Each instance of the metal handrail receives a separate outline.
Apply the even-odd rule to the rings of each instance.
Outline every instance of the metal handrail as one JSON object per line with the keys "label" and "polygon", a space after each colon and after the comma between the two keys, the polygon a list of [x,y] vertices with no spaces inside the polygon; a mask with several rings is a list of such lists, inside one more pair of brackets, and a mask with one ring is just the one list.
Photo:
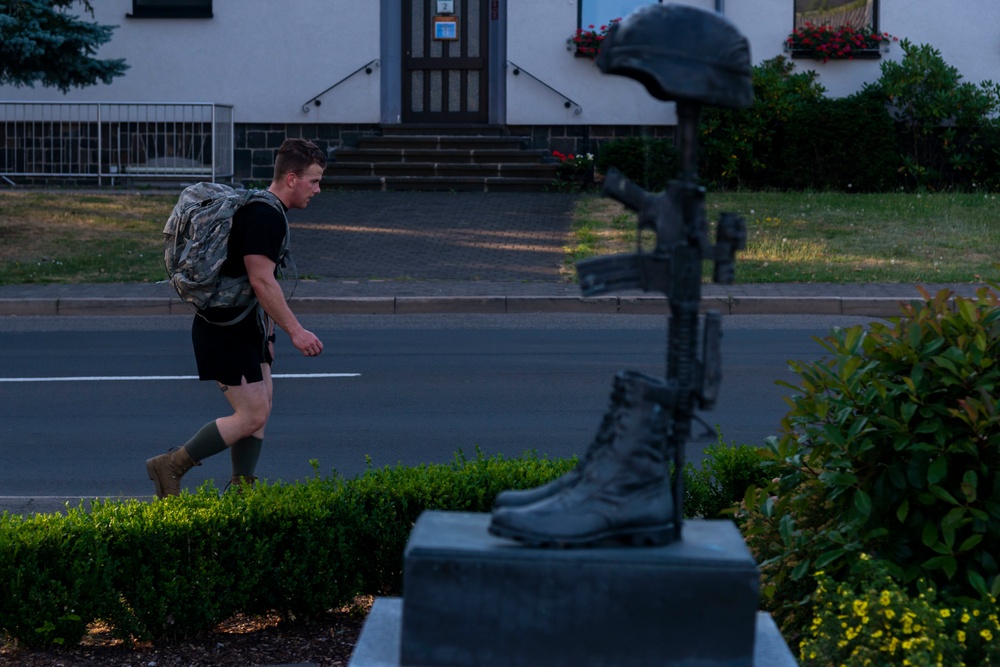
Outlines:
{"label": "metal handrail", "polygon": [[515,76],[523,72],[531,78],[558,95],[565,100],[564,107],[568,109],[572,106],[575,106],[574,114],[578,115],[582,114],[582,106],[526,70],[522,67],[507,59],[504,66],[513,66],[513,73]]}
{"label": "metal handrail", "polygon": [[317,107],[321,105],[320,97],[321,97],[334,88],[352,77],[362,71],[370,75],[375,67],[380,67],[380,59],[376,58],[355,70],[323,91],[313,97],[302,105],[302,109],[303,113],[308,113],[310,103]]}

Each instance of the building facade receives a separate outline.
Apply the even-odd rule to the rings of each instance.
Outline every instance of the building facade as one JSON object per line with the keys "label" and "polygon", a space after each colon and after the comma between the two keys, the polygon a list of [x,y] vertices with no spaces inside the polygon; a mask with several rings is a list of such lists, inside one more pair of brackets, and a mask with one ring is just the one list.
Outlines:
{"label": "building facade", "polygon": [[[529,137],[533,146],[568,153],[586,151],[602,138],[630,133],[669,134],[676,120],[672,104],[653,100],[639,83],[626,78],[602,75],[589,58],[578,57],[567,40],[584,20],[607,13],[606,22],[643,4],[627,0],[377,0],[349,4],[339,0],[102,0],[93,3],[96,22],[119,26],[98,56],[125,59],[130,69],[113,82],[62,93],[56,89],[0,87],[0,102],[66,103],[205,104],[231,106],[235,178],[264,177],[271,167],[274,147],[286,136],[304,136],[331,150],[352,144],[358,136],[379,133],[383,127],[404,125],[496,126],[511,134]],[[971,82],[994,77],[1000,63],[1000,4],[994,0],[859,0],[871,11],[878,30],[933,46]],[[798,10],[812,0],[677,0],[682,3],[725,14],[748,37],[754,63],[781,55]],[[902,53],[897,44],[877,58],[826,62],[795,59],[796,69],[814,69],[830,96],[846,96],[879,76],[880,59],[899,59]]]}

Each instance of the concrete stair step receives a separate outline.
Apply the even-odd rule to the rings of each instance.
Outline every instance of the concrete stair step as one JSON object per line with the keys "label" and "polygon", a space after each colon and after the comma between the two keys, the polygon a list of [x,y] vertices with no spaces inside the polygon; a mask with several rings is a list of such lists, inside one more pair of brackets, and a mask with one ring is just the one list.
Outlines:
{"label": "concrete stair step", "polygon": [[556,191],[553,180],[544,178],[469,177],[453,177],[449,178],[420,176],[328,176],[323,179],[321,186],[327,189],[361,190],[408,191],[432,191],[533,192]]}
{"label": "concrete stair step", "polygon": [[508,163],[464,164],[445,162],[338,162],[328,166],[325,173],[326,177],[347,176],[388,176],[453,177],[480,177],[533,178],[554,179],[556,175],[556,166],[543,164]]}
{"label": "concrete stair step", "polygon": [[526,143],[519,137],[481,136],[466,136],[412,135],[408,136],[396,135],[394,136],[369,136],[359,137],[357,143],[358,149],[439,149],[446,150],[451,149],[472,150],[495,149],[522,149]]}
{"label": "concrete stair step", "polygon": [[336,163],[357,162],[426,162],[467,164],[484,163],[488,164],[509,163],[526,163],[541,164],[550,153],[544,150],[496,149],[476,149],[454,148],[447,149],[415,148],[398,149],[390,148],[373,148],[363,149],[344,147],[336,151]]}
{"label": "concrete stair step", "polygon": [[422,124],[408,124],[404,125],[381,125],[382,136],[401,136],[423,135],[446,136],[503,136],[503,127],[498,125],[478,124],[458,125]]}
{"label": "concrete stair step", "polygon": [[335,160],[328,164],[322,183],[324,187],[346,189],[461,191],[543,191],[556,189],[556,165],[545,161],[549,151],[527,149],[529,138],[504,135],[501,126],[483,125],[447,126],[426,124],[422,125],[386,125],[381,128],[382,135],[369,135],[358,137],[356,146],[341,147],[336,153]]}

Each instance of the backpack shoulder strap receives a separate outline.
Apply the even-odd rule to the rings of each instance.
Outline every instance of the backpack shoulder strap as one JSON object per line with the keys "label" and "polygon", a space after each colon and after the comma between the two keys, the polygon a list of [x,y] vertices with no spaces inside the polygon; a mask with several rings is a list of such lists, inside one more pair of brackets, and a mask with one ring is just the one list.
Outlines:
{"label": "backpack shoulder strap", "polygon": [[277,196],[267,190],[249,190],[245,204],[254,201],[264,201],[280,212],[285,223],[285,232],[279,255],[278,268],[282,275],[288,266],[294,275],[294,282],[290,294],[286,297],[286,301],[291,299],[294,294],[298,281],[298,271],[290,251],[290,229],[287,216],[287,212],[283,204]]}
{"label": "backpack shoulder strap", "polygon": [[283,259],[289,253],[289,240],[290,230],[288,222],[286,209],[278,197],[272,193],[266,190],[248,190],[246,199],[243,205],[255,201],[260,201],[268,203],[279,212],[280,212],[285,223],[285,233],[284,238],[280,252],[280,258]]}

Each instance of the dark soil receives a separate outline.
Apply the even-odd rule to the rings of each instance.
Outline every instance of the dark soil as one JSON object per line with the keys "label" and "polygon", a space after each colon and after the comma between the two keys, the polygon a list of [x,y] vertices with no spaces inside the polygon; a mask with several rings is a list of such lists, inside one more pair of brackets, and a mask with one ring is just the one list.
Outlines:
{"label": "dark soil", "polygon": [[321,667],[346,667],[352,654],[367,613],[374,600],[360,597],[351,607],[332,611],[320,618],[307,621],[284,623],[272,618],[234,618],[222,624],[211,633],[201,638],[174,641],[138,642],[130,646],[112,637],[108,627],[95,625],[79,645],[73,647],[33,650],[8,644],[0,647],[0,667],[245,667],[305,663],[312,663]]}

